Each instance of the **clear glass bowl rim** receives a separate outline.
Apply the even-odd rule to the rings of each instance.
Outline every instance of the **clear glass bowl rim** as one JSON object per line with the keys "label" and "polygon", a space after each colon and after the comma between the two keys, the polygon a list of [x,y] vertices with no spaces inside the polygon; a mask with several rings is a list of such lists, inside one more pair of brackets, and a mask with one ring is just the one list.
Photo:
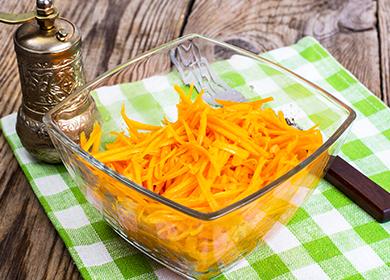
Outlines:
{"label": "clear glass bowl rim", "polygon": [[[215,220],[249,204],[288,179],[298,172],[306,167],[316,159],[332,145],[349,127],[356,117],[355,111],[347,105],[322,88],[311,82],[285,67],[268,59],[235,46],[197,34],[188,34],[161,45],[137,56],[124,63],[119,65],[112,69],[107,71],[78,89],[54,107],[44,116],[43,121],[50,132],[63,143],[74,152],[95,167],[126,186],[171,208],[197,219],[208,221]],[[85,151],[76,143],[70,138],[57,126],[52,117],[54,113],[60,110],[63,105],[72,100],[80,94],[112,75],[120,71],[130,65],[164,50],[168,50],[173,46],[192,39],[201,39],[213,44],[223,47],[266,64],[271,65],[283,73],[287,72],[301,82],[309,85],[336,104],[340,106],[348,112],[348,116],[344,121],[328,139],[311,155],[288,172],[259,190],[244,198],[219,210],[212,212],[200,212],[187,207],[157,194],[139,185],[108,167]]]}

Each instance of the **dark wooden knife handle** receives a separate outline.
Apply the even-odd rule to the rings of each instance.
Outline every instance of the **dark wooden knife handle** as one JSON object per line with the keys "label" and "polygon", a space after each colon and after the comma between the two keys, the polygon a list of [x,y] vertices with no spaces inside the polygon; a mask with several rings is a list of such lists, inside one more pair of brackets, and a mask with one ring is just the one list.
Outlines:
{"label": "dark wooden knife handle", "polygon": [[379,222],[386,222],[390,220],[390,193],[385,190],[364,175],[337,155],[333,160],[325,176],[326,180],[337,188]]}

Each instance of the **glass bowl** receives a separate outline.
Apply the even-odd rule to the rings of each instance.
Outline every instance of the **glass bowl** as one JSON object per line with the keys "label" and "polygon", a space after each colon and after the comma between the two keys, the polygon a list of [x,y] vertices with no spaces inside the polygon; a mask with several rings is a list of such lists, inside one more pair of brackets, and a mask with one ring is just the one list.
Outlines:
{"label": "glass bowl", "polygon": [[[355,116],[354,111],[329,93],[278,64],[234,46],[198,35],[192,34],[175,40],[147,52],[103,74],[68,97],[46,115],[44,120],[52,140],[70,174],[91,204],[100,211],[104,218],[121,237],[150,257],[178,273],[189,278],[208,278],[219,274],[251,252],[274,225],[287,223],[301,204],[305,201],[324,174],[332,158],[338,151]],[[177,118],[176,105],[179,99],[173,92],[172,86],[176,83],[183,85],[186,75],[197,75],[199,85],[207,88],[210,78],[241,93],[247,99],[272,96],[275,100],[266,105],[282,112],[297,127],[305,129],[317,124],[323,135],[324,142],[312,155],[279,178],[239,201],[215,212],[200,212],[186,207],[146,189],[111,169],[80,148],[79,143],[62,129],[69,120],[80,118],[74,111],[75,102],[94,100],[96,105],[92,115],[88,116],[90,123],[96,120],[101,124],[104,136],[103,143],[111,142],[109,131],[125,129],[119,111],[124,102],[128,117],[151,124],[160,124],[164,116],[171,120]],[[80,132],[85,129],[83,117],[80,121]],[[178,70],[177,58],[182,59]]]}

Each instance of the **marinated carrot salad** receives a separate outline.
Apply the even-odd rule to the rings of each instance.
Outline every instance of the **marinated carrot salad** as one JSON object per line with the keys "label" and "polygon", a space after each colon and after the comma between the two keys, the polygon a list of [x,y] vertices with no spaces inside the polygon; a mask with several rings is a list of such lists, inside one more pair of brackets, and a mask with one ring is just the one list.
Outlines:
{"label": "marinated carrot salad", "polygon": [[[264,104],[273,100],[271,97],[244,103],[217,100],[219,107],[211,107],[202,98],[203,90],[192,100],[194,92],[193,85],[187,90],[175,85],[174,89],[180,97],[177,120],[173,122],[164,119],[161,126],[150,125],[133,120],[128,117],[123,106],[120,113],[127,126],[127,132],[113,131],[114,140],[101,148],[102,130],[97,122],[88,138],[84,132],[80,136],[81,147],[107,166],[147,189],[166,198],[199,212],[214,212],[242,199],[255,192],[289,171],[313,153],[322,143],[322,135],[316,127],[305,130],[298,129],[288,124],[282,112],[276,112],[270,108],[264,108]],[[258,199],[252,208],[244,208],[219,220],[209,222],[196,219],[185,215],[119,184],[113,179],[99,175],[100,179],[99,186],[95,186],[93,190],[95,197],[105,203],[116,202],[105,206],[106,211],[117,217],[121,227],[126,229],[126,235],[148,247],[159,248],[163,255],[178,263],[184,262],[194,270],[202,273],[227,265],[240,258],[244,252],[254,248],[255,244],[290,206],[288,201],[298,189],[292,182],[280,187],[285,187],[285,193],[278,199],[270,192]],[[296,178],[302,179],[311,171],[307,170]],[[108,193],[112,200],[105,199]]]}
{"label": "marinated carrot salad", "polygon": [[241,103],[217,100],[222,107],[212,108],[202,100],[202,91],[192,103],[190,98],[193,90],[192,85],[187,93],[177,85],[173,87],[180,96],[180,102],[177,106],[178,110],[178,118],[176,122],[163,121],[163,126],[148,125],[127,118],[124,105],[120,113],[128,128],[128,135],[123,132],[112,132],[116,137],[115,141],[107,145],[104,151],[99,150],[102,133],[100,126],[96,123],[88,141],[84,133],[81,134],[81,147],[106,165],[147,189],[195,210],[203,212],[216,211],[255,192],[287,172],[314,152],[323,143],[320,131],[314,127],[308,130],[300,130],[288,124],[282,112],[275,113],[271,108],[261,109],[263,104],[273,99],[267,98],[251,102]]}

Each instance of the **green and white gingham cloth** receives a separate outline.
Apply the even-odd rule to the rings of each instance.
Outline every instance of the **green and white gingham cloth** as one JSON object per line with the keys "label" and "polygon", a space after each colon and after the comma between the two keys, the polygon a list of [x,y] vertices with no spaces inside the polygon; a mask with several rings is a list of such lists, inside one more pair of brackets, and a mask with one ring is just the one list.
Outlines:
{"label": "green and white gingham cloth", "polygon": [[[292,220],[285,226],[278,224],[254,252],[216,279],[390,279],[390,223],[382,224],[378,223],[327,182],[322,181],[309,199],[297,212]],[[48,165],[36,162],[22,146],[15,132],[16,115],[12,114],[1,119],[2,130],[41,204],[64,242],[84,279],[180,279],[177,275],[153,261],[129,245],[113,232],[103,220],[101,216],[85,199],[62,165]],[[353,126],[351,135],[342,147],[341,156],[388,191],[390,191],[390,110],[354,77],[346,70],[313,38],[306,37],[294,45],[269,52],[265,56],[278,62],[329,91],[348,104],[359,114]],[[172,115],[176,110],[174,105],[177,100],[174,94],[164,94],[164,90],[171,87],[172,75],[156,77],[132,84],[126,84],[118,86],[124,94],[97,98],[98,107],[108,124],[116,120],[110,118],[110,107],[116,107],[124,101],[136,112],[143,112],[141,120],[151,122],[158,120],[165,114]],[[246,65],[237,61],[229,66],[238,72],[225,71],[223,75],[233,75],[231,80],[238,86],[245,83],[246,77],[237,76]],[[270,91],[276,86],[272,79],[273,71],[262,71],[269,76],[268,83]],[[314,122],[317,117],[325,118],[330,116],[326,110],[310,117]],[[296,98],[306,98],[304,91],[298,91]],[[130,97],[125,95],[127,86],[132,93]]]}

